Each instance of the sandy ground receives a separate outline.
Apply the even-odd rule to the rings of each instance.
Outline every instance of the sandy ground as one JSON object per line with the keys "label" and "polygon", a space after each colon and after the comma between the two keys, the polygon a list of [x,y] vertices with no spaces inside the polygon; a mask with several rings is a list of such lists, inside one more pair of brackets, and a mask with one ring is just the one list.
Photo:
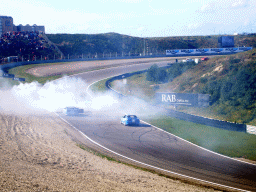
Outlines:
{"label": "sandy ground", "polygon": [[54,114],[36,115],[20,115],[0,113],[0,191],[194,191],[214,191],[214,190],[199,186],[195,186],[184,182],[163,177],[122,164],[113,161],[109,161],[80,148],[70,135],[72,128]]}

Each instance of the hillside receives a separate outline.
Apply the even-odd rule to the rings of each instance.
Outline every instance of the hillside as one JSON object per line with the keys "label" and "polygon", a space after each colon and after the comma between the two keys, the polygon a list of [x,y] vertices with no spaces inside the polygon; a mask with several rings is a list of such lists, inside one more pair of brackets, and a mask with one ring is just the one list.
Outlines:
{"label": "hillside", "polygon": [[[6,62],[8,56],[18,56],[19,61],[49,59],[55,59],[63,58],[75,59],[80,58],[92,58],[131,56],[156,55],[165,55],[165,51],[168,49],[187,49],[202,48],[217,47],[218,37],[220,36],[191,36],[147,38],[134,37],[115,33],[97,34],[48,34],[44,35],[28,32],[20,32],[18,33],[3,34],[0,38],[0,59],[2,62]],[[256,47],[256,37],[255,33],[250,35],[242,35],[234,36],[235,42],[235,46],[251,46]]]}
{"label": "hillside", "polygon": [[[72,58],[91,57],[96,57],[96,53],[98,57],[103,57],[103,52],[105,57],[126,56],[130,55],[132,56],[145,55],[151,55],[165,54],[166,49],[187,49],[202,48],[217,47],[218,39],[219,35],[209,36],[189,36],[153,38],[145,38],[135,37],[114,33],[108,33],[104,34],[47,34],[47,36],[52,42],[56,44],[66,57]],[[239,35],[234,37],[235,41],[235,46],[256,46],[256,34],[252,34],[250,35]]]}
{"label": "hillside", "polygon": [[169,83],[162,84],[159,91],[167,91],[189,93],[203,93],[211,95],[211,106],[206,109],[179,108],[192,113],[198,113],[210,116],[214,116],[226,120],[235,122],[256,124],[256,48],[250,51],[233,55],[216,57],[201,63],[193,67],[182,74]]}

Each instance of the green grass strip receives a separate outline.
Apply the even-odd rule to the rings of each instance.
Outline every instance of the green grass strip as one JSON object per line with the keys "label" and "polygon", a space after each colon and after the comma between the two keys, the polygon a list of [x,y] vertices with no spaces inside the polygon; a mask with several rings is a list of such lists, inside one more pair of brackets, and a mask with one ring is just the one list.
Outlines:
{"label": "green grass strip", "polygon": [[96,92],[100,93],[104,92],[108,90],[105,85],[106,81],[110,79],[111,78],[108,78],[97,82],[93,84],[92,85],[90,88],[94,93],[98,93]]}
{"label": "green grass strip", "polygon": [[184,139],[202,147],[221,154],[231,157],[244,158],[256,161],[256,135],[241,132],[231,131],[221,129],[209,126],[198,124],[176,119],[171,117],[165,116],[156,116],[151,118],[144,119],[151,124],[161,128],[166,131],[171,133]]}
{"label": "green grass strip", "polygon": [[[25,78],[26,79],[25,83],[30,83],[34,81],[36,81],[41,84],[45,84],[48,81],[50,81],[58,79],[62,77],[64,75],[54,75],[43,77],[38,77],[30,74],[26,72],[28,70],[35,67],[58,65],[65,64],[71,64],[75,62],[61,62],[59,63],[53,63],[37,64],[25,65],[17,67],[11,69],[10,68],[8,72],[15,75],[15,77]],[[72,75],[81,73],[89,71],[98,70],[106,68],[108,68],[108,66],[104,67],[97,67],[94,69],[87,70],[89,69],[87,69],[79,71],[66,73],[65,75]],[[15,84],[20,84],[16,82]]]}
{"label": "green grass strip", "polygon": [[[63,76],[59,75],[58,75],[43,77],[37,77],[26,72],[29,68],[30,69],[34,67],[36,67],[39,65],[24,65],[26,66],[21,66],[10,69],[9,72],[10,74],[14,74],[16,78],[17,77],[25,78],[27,80],[24,82],[28,83],[32,83],[30,82],[36,81],[41,84],[45,84],[47,81],[51,81],[59,78]],[[42,66],[41,63],[40,66]]]}

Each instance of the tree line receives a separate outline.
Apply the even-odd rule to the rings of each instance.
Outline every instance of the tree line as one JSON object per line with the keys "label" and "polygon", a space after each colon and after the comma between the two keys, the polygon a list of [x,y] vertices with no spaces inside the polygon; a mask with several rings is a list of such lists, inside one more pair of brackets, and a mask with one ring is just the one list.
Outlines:
{"label": "tree line", "polygon": [[158,67],[156,64],[152,65],[147,71],[146,76],[146,80],[156,83],[164,83],[171,82],[172,80],[180,75],[192,67],[196,65],[197,64],[193,61],[191,62],[187,62],[183,63],[183,62],[172,64],[170,64],[170,67],[166,68],[168,69]]}
{"label": "tree line", "polygon": [[[242,123],[247,123],[251,121],[256,118],[256,61],[254,58],[248,62],[244,62],[244,59],[236,58],[231,56],[225,61],[223,61],[223,71],[216,76],[203,77],[199,79],[198,83],[200,86],[196,92],[204,94],[210,94],[210,105],[214,111],[223,116],[230,121]],[[147,80],[158,84],[171,82],[175,78],[179,76],[186,71],[196,65],[193,61],[192,63],[179,63],[171,65],[168,69],[160,68],[156,65],[152,65],[148,70],[146,74],[146,78]]]}
{"label": "tree line", "polygon": [[214,105],[218,113],[222,115],[228,116],[229,119],[235,121],[235,119],[239,119],[240,122],[246,123],[252,121],[256,116],[256,111],[255,107],[256,103],[256,61],[252,61],[245,65],[233,65],[235,61],[231,59],[229,61],[230,63],[228,73],[224,78],[218,79],[208,79],[204,86],[201,89],[201,93],[206,93],[211,95],[211,105]]}

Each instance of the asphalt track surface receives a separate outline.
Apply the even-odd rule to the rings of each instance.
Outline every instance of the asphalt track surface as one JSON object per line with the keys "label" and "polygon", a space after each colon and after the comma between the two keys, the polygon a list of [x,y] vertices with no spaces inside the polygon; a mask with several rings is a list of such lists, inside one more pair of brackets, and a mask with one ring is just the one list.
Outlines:
{"label": "asphalt track surface", "polygon": [[[86,111],[84,115],[78,116],[66,116],[58,114],[76,128],[82,132],[91,139],[98,143],[115,152],[122,155],[144,163],[166,170],[202,180],[230,187],[229,190],[234,190],[239,189],[247,191],[256,191],[256,166],[251,164],[235,160],[212,152],[201,148],[175,136],[165,132],[155,127],[142,122],[140,126],[125,126],[120,124],[120,120],[121,116],[111,114],[99,111]],[[89,84],[102,79],[134,71],[143,70],[148,68],[153,64],[143,64],[118,67],[84,73],[75,76],[82,78]],[[166,66],[167,62],[160,62],[158,66]]]}

